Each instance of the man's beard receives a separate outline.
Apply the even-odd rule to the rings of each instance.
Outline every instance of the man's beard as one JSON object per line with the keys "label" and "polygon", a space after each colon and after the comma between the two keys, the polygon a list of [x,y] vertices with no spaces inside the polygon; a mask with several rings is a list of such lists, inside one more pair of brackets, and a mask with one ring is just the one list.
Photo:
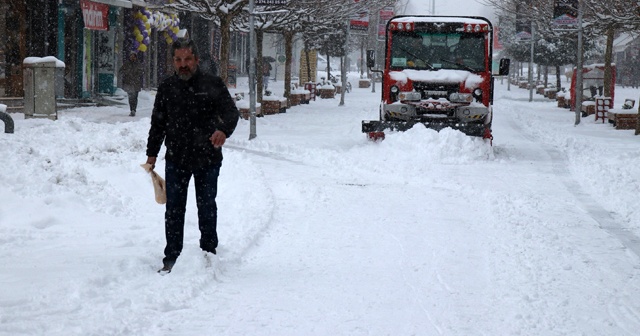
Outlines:
{"label": "man's beard", "polygon": [[193,75],[189,68],[182,68],[178,70],[178,73],[177,73],[180,79],[185,80],[185,81],[190,79]]}

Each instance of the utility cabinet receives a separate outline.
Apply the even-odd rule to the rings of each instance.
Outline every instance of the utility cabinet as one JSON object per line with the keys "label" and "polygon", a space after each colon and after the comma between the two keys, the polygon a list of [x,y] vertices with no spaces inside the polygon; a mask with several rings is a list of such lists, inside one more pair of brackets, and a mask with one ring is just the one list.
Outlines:
{"label": "utility cabinet", "polygon": [[25,118],[48,118],[53,120],[57,120],[56,93],[56,68],[64,67],[56,58],[52,57],[39,58],[29,57],[24,60],[23,65],[24,87],[24,112]]}

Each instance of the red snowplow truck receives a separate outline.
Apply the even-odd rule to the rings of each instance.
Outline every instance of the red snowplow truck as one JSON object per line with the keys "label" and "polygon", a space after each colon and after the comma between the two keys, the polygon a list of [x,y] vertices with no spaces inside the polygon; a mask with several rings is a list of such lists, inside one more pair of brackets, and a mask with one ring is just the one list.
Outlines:
{"label": "red snowplow truck", "polygon": [[[373,50],[367,51],[367,65],[371,71],[382,73],[382,100],[380,105],[379,120],[366,120],[362,122],[362,131],[372,139],[384,139],[384,131],[406,131],[418,123],[438,131],[447,127],[459,130],[468,135],[491,138],[492,107],[494,78],[492,71],[492,37],[493,29],[490,21],[482,17],[420,16],[396,16],[387,22],[385,57],[382,70],[375,70],[375,54]],[[498,76],[508,75],[510,59],[500,59]]]}

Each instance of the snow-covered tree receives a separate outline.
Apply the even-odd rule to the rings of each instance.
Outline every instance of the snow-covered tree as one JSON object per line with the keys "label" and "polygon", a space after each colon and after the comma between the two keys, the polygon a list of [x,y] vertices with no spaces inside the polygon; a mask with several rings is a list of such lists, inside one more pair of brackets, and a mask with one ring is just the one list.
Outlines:
{"label": "snow-covered tree", "polygon": [[220,77],[226,82],[228,75],[229,53],[231,24],[234,18],[241,14],[248,4],[249,0],[174,0],[171,4],[164,5],[180,11],[185,11],[199,14],[203,19],[211,20],[220,27],[221,39],[219,73]]}

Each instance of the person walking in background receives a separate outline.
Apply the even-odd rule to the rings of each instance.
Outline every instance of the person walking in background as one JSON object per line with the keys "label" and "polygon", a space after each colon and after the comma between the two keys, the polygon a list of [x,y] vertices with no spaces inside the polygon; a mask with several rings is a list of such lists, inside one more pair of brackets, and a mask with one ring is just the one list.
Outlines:
{"label": "person walking in background", "polygon": [[164,250],[163,268],[158,271],[163,274],[170,272],[182,250],[188,186],[192,176],[194,177],[199,227],[201,235],[199,245],[203,252],[216,254],[218,244],[217,227],[217,207],[216,202],[218,177],[223,158],[221,147],[234,131],[239,119],[239,113],[230,94],[221,78],[201,71],[198,66],[199,62],[197,48],[192,40],[180,39],[172,43],[171,52],[176,73],[162,82],[158,88],[153,108],[146,152],[148,164],[154,166],[163,141],[166,147],[166,163],[165,172],[167,200],[165,214],[165,226],[166,246]]}
{"label": "person walking in background", "polygon": [[142,62],[138,61],[137,53],[132,52],[127,60],[124,61],[123,65],[120,69],[120,73],[122,74],[122,80],[123,90],[128,93],[128,97],[130,112],[130,116],[135,116],[138,102],[138,95],[142,87],[142,79],[144,72],[144,70]]}
{"label": "person walking in background", "polygon": [[211,58],[208,53],[204,52],[199,58],[198,64],[198,68],[199,68],[201,72],[207,73],[211,73]]}
{"label": "person walking in background", "polygon": [[265,93],[268,89],[269,80],[270,74],[271,69],[272,71],[272,67],[271,65],[268,61],[264,60],[263,61],[263,83],[265,91]]}

